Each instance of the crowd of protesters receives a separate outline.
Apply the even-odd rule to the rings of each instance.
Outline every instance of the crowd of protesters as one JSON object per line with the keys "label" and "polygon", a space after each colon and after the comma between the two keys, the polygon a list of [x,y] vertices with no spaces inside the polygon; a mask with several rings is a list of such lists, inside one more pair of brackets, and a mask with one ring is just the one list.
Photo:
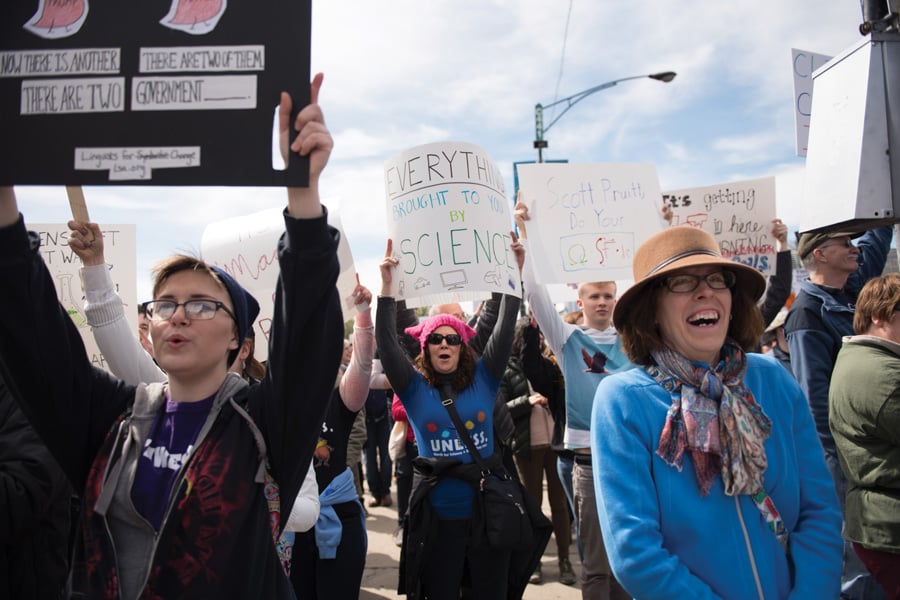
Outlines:
{"label": "crowd of protesters", "polygon": [[[291,97],[283,94],[278,122],[284,140],[293,129],[297,139],[281,150],[309,157],[309,187],[289,188],[277,258],[280,269],[266,363],[256,361],[254,327],[260,303],[227,272],[190,255],[169,256],[155,268],[152,298],[141,305],[141,332],[132,332],[105,265],[102,234],[96,223],[70,222],[72,248],[82,261],[87,321],[108,362],[109,373],[91,365],[72,321],[60,305],[36,237],[28,233],[12,187],[0,188],[0,499],[0,596],[7,598],[356,598],[367,566],[367,509],[396,507],[395,543],[402,548],[398,592],[414,599],[520,598],[527,584],[540,585],[550,578],[579,589],[583,598],[900,598],[900,282],[884,271],[892,235],[889,226],[862,232],[803,233],[796,248],[808,276],[794,298],[787,227],[777,219],[770,230],[779,251],[772,277],[722,257],[714,237],[693,227],[669,227],[636,248],[633,285],[621,294],[614,281],[580,282],[575,311],[561,315],[528,259],[528,206],[518,201],[511,244],[524,290],[523,298],[497,293],[466,316],[459,304],[437,305],[422,317],[393,296],[397,258],[388,239],[377,298],[362,284],[353,291],[353,334],[345,339],[338,293],[337,230],[328,225],[317,184],[334,145],[317,100],[323,77],[311,81],[311,102],[290,121]],[[523,496],[529,532],[517,546],[494,541],[480,492],[490,478],[513,483]],[[541,559],[552,529],[558,565],[549,571]],[[546,488],[551,520],[539,514]],[[569,562],[571,544],[577,547],[578,565]]]}

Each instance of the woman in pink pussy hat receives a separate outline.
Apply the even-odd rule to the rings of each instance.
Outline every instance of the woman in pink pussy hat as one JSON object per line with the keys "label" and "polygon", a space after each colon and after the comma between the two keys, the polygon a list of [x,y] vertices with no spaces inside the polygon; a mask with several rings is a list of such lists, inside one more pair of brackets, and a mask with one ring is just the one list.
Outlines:
{"label": "woman in pink pussy hat", "polygon": [[[458,599],[465,569],[470,573],[472,598],[493,600],[510,597],[522,584],[510,575],[528,567],[513,563],[514,551],[490,546],[484,534],[484,524],[476,490],[481,477],[480,471],[442,402],[450,397],[478,453],[496,474],[501,472],[500,452],[495,452],[492,412],[499,387],[509,357],[520,300],[511,296],[503,296],[497,322],[479,358],[467,344],[477,332],[453,315],[441,314],[428,318],[404,331],[419,340],[421,351],[412,365],[399,345],[396,324],[396,305],[392,293],[393,273],[399,261],[392,256],[392,243],[388,241],[387,253],[381,264],[382,292],[378,299],[376,323],[376,340],[385,374],[405,408],[418,445],[419,457],[414,461],[415,478],[411,495],[401,554],[401,577],[398,591],[411,598]],[[519,243],[513,238],[513,252]],[[523,576],[526,584],[530,569]]]}

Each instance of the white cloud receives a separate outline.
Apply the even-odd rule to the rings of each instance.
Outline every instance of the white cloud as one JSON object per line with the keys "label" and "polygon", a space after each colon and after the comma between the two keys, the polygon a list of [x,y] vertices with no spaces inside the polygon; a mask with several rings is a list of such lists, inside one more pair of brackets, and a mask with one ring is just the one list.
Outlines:
{"label": "white cloud", "polygon": [[[568,36],[563,40],[570,3],[541,0],[455,0],[371,2],[333,0],[313,3],[311,69],[327,74],[320,99],[336,145],[320,186],[324,198],[339,199],[343,221],[362,279],[375,289],[385,230],[382,164],[387,158],[413,145],[451,139],[482,145],[499,164],[512,194],[512,162],[535,159],[533,107],[613,79],[667,70],[678,72],[669,85],[647,80],[629,81],[589,97],[569,111],[547,135],[551,145],[544,156],[579,162],[655,162],[663,190],[777,174],[780,215],[787,220],[804,202],[796,187],[803,161],[795,157],[790,51],[794,47],[832,55],[857,42],[860,11],[856,1],[760,0],[756,2],[652,1],[634,5],[606,2],[572,2]],[[283,204],[284,190],[205,188],[109,188],[86,189],[93,219],[109,223],[138,222],[139,271],[176,248],[199,248],[200,235],[206,223]],[[66,221],[65,196],[61,191],[27,187],[19,191],[24,214],[32,221]]]}

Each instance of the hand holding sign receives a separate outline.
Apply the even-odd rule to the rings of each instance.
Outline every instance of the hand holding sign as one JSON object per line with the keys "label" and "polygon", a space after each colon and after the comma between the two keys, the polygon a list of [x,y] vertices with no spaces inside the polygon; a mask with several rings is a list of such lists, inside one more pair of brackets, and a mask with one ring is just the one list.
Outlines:
{"label": "hand holding sign", "polygon": [[[316,218],[321,216],[323,210],[319,202],[318,181],[333,148],[333,139],[325,124],[322,110],[317,102],[324,75],[318,72],[311,83],[310,94],[311,102],[296,114],[292,128],[299,133],[289,145],[291,151],[309,159],[308,185],[304,187],[288,187],[288,214],[295,218]],[[290,137],[290,116],[293,106],[289,93],[282,92],[279,108],[279,141],[284,155],[286,142]]]}
{"label": "hand holding sign", "polygon": [[364,286],[360,284],[358,273],[356,275],[357,285],[351,295],[354,306],[358,313],[366,310],[371,306],[372,294],[370,290]]}
{"label": "hand holding sign", "polygon": [[[66,190],[69,201],[71,211],[74,221],[87,224],[90,220],[83,191],[80,186],[66,186]],[[89,238],[84,241],[88,242],[93,241]]]}
{"label": "hand holding sign", "polygon": [[780,219],[776,218],[772,220],[772,228],[771,232],[777,243],[776,246],[776,251],[780,252],[788,249],[787,237],[788,233],[788,228]]}
{"label": "hand holding sign", "polygon": [[510,248],[514,255],[520,274],[524,266],[525,256],[525,249],[514,231],[510,231],[510,236],[512,241]]}
{"label": "hand holding sign", "polygon": [[74,220],[70,220],[67,224],[69,228],[72,232],[69,238],[69,246],[82,261],[85,266],[93,266],[100,265],[105,263],[104,247],[103,235],[98,224],[89,222],[87,223]]}
{"label": "hand holding sign", "polygon": [[525,221],[529,220],[528,208],[521,199],[521,191],[518,196],[517,201],[514,207],[514,219],[519,230],[520,235],[522,239],[527,239],[527,234]]}

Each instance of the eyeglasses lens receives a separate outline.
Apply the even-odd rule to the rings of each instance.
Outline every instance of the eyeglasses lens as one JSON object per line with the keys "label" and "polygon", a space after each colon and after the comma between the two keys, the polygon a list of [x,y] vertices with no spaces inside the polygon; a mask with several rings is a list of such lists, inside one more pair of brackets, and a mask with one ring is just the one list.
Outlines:
{"label": "eyeglasses lens", "polygon": [[694,291],[699,285],[701,281],[705,281],[710,288],[716,290],[726,289],[733,287],[736,281],[736,277],[732,271],[720,271],[701,276],[688,274],[676,275],[666,278],[663,281],[665,286],[673,293],[689,293]]}
{"label": "eyeglasses lens", "polygon": [[459,345],[461,342],[461,337],[457,334],[446,334],[446,335],[435,333],[430,333],[426,339],[429,344],[436,345],[440,345],[445,339],[448,345],[453,346]]}

